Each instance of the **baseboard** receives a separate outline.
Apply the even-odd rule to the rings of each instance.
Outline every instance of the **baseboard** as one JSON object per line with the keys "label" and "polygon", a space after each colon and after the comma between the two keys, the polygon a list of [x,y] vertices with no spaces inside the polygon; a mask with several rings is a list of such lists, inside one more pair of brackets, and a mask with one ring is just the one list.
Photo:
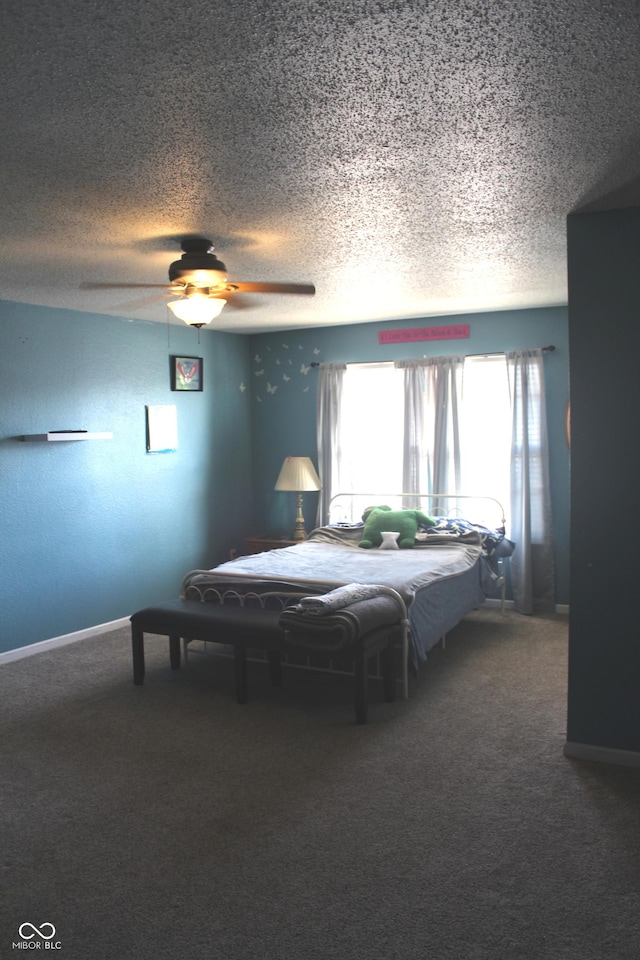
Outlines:
{"label": "baseboard", "polygon": [[[501,600],[498,598],[487,598],[482,606],[496,608],[501,608]],[[569,615],[569,604],[555,604],[554,609],[554,613]],[[515,602],[512,600],[505,600],[504,605],[504,609],[515,609]]]}
{"label": "baseboard", "polygon": [[566,741],[563,753],[567,758],[632,767],[640,767],[640,752],[617,749]]}
{"label": "baseboard", "polygon": [[125,617],[120,619],[78,631],[14,649],[0,654],[0,665],[63,646],[129,625],[129,618]]}
{"label": "baseboard", "polygon": [[[484,607],[498,608],[499,610],[502,606],[502,601],[498,598],[486,598],[483,604]],[[513,609],[515,606],[514,600],[504,600],[504,609]]]}

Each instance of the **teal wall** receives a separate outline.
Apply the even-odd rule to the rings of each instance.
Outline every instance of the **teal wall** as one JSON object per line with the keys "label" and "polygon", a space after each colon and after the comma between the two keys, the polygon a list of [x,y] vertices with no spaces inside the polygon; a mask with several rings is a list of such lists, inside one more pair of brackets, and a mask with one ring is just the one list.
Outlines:
{"label": "teal wall", "polygon": [[[181,578],[190,569],[219,563],[251,528],[251,412],[248,394],[238,389],[249,370],[248,338],[203,330],[198,344],[196,331],[180,326],[141,322],[0,301],[0,373],[2,392],[0,423],[0,652],[124,617],[143,605],[178,595]],[[145,405],[176,404],[179,439],[177,452],[154,455],[146,453]],[[171,392],[169,355],[202,356],[204,363],[203,393]],[[71,428],[113,433],[113,440],[64,443],[25,443],[15,438],[21,435]]]}
{"label": "teal wall", "polygon": [[[564,306],[552,308],[500,312],[297,330],[284,333],[256,335],[251,338],[251,384],[253,416],[253,456],[256,532],[285,537],[293,528],[294,496],[272,490],[283,459],[288,455],[317,457],[315,422],[318,370],[309,366],[311,362],[392,360],[427,355],[490,353],[513,349],[554,345],[556,350],[545,355],[553,512],[556,559],[556,603],[569,603],[569,455],[565,431],[565,416],[569,388],[567,310]],[[456,323],[470,324],[470,337],[466,339],[380,345],[377,338],[380,330],[445,325]],[[304,512],[308,530],[315,520],[317,494],[305,494]],[[487,437],[489,443],[491,426],[487,423]]]}
{"label": "teal wall", "polygon": [[[2,385],[0,424],[0,652],[117,619],[146,604],[177,595],[182,577],[189,569],[222,563],[248,533],[284,535],[293,527],[294,497],[272,490],[285,455],[317,455],[315,426],[318,371],[310,366],[313,361],[387,359],[448,352],[489,352],[554,343],[557,349],[546,357],[559,603],[568,602],[568,458],[564,434],[564,413],[568,392],[566,312],[565,308],[446,317],[442,322],[470,323],[470,340],[381,346],[376,338],[380,329],[439,324],[437,319],[327,327],[248,337],[207,330],[198,335],[186,327],[142,322],[0,301],[0,373]],[[176,453],[152,455],[146,453],[145,405],[176,403],[180,444]],[[203,356],[205,389],[201,394],[171,392],[168,361],[171,354]],[[23,443],[16,437],[64,427],[113,432],[113,440],[50,444]],[[310,525],[315,519],[316,495],[305,495],[305,515]]]}
{"label": "teal wall", "polygon": [[571,546],[571,612],[569,642],[569,685],[568,742],[640,753],[640,651],[637,607],[639,516],[636,504],[640,472],[638,363],[640,348],[640,208],[573,215],[568,220],[572,433]]}

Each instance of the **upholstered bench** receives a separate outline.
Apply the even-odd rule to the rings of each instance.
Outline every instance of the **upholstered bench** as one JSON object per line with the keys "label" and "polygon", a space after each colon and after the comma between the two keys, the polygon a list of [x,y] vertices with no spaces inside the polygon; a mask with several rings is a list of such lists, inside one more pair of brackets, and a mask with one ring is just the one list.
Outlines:
{"label": "upholstered bench", "polygon": [[281,685],[281,651],[283,632],[279,624],[280,611],[268,609],[212,603],[181,599],[169,601],[142,609],[131,616],[133,667],[133,683],[140,686],[143,682],[145,670],[144,649],[144,634],[149,633],[169,637],[170,664],[174,670],[180,667],[180,639],[210,641],[233,646],[235,669],[236,699],[238,703],[245,704],[248,696],[246,657],[247,648],[267,649],[268,653],[271,683]]}
{"label": "upholstered bench", "polygon": [[273,685],[281,685],[281,655],[287,646],[312,653],[337,654],[354,663],[355,701],[356,722],[366,724],[368,712],[367,680],[369,660],[379,653],[382,667],[384,696],[387,701],[395,700],[395,674],[394,641],[401,626],[401,615],[396,600],[384,595],[358,601],[327,615],[317,616],[305,614],[296,606],[284,610],[187,600],[174,600],[142,609],[131,616],[133,667],[133,681],[137,686],[143,683],[145,670],[144,649],[144,633],[169,637],[170,665],[177,670],[181,663],[180,639],[210,641],[233,646],[235,667],[236,698],[238,703],[246,703],[248,695],[246,651],[252,647],[268,651],[270,678]]}

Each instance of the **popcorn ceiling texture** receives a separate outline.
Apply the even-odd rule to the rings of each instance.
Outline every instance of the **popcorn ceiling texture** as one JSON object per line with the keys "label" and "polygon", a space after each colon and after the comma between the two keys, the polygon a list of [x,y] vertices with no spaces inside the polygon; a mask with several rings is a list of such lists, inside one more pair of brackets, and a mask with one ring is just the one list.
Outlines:
{"label": "popcorn ceiling texture", "polygon": [[638,204],[640,164],[640,8],[636,0],[492,0],[240,0],[172,2],[67,0],[60,4],[4,0],[0,33],[4,114],[0,153],[5,187],[0,193],[0,298],[163,322],[167,313],[161,291],[80,291],[82,281],[164,283],[183,234],[210,236],[232,279],[314,281],[317,297],[246,296],[243,310],[225,309],[215,326],[241,332],[566,303],[565,223],[568,212],[593,203]]}

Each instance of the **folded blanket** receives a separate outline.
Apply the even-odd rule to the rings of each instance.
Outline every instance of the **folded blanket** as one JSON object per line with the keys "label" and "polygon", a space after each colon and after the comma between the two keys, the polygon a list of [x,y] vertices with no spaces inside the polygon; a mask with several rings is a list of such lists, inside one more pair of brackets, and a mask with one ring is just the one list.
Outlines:
{"label": "folded blanket", "polygon": [[279,623],[285,632],[285,642],[289,645],[308,650],[322,651],[327,653],[341,651],[356,641],[376,641],[384,633],[401,625],[402,613],[395,598],[382,594],[361,600],[322,616],[309,616],[308,612],[302,612],[299,605],[285,609],[280,615]]}
{"label": "folded blanket", "polygon": [[369,584],[351,583],[322,595],[305,597],[301,598],[297,605],[298,612],[304,614],[325,615],[344,608],[356,602],[372,598],[379,595],[381,591],[377,585]]}

